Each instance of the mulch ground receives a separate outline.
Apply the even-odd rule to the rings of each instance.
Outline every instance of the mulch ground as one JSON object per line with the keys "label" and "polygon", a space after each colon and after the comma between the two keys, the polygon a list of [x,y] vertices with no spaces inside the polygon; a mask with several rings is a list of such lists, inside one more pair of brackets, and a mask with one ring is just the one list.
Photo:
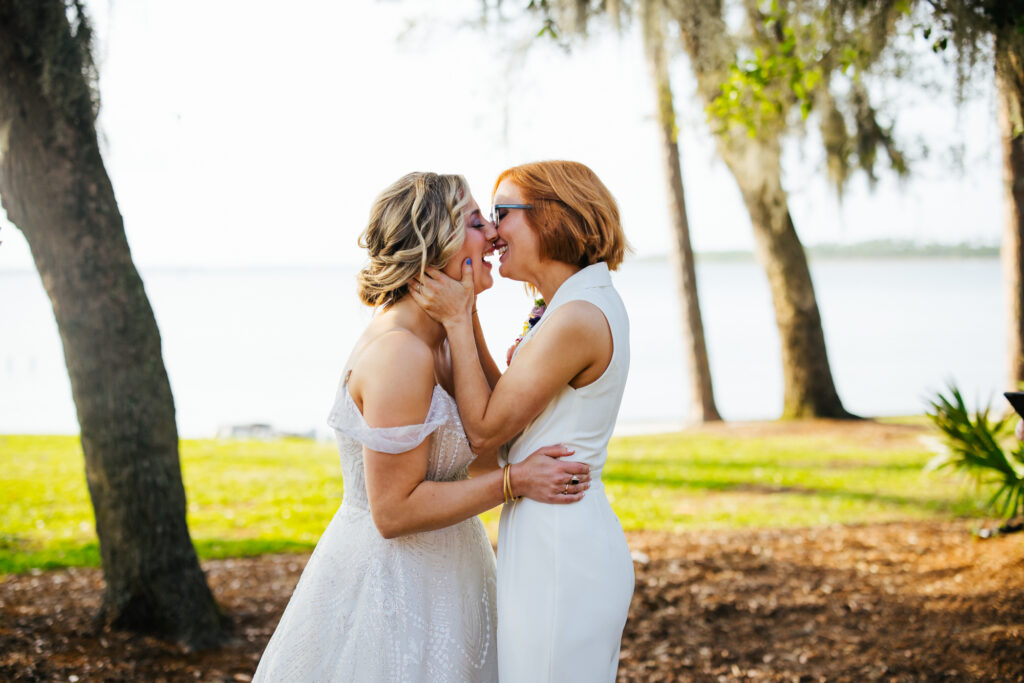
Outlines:
{"label": "mulch ground", "polygon": [[[787,530],[630,534],[636,569],[636,589],[622,647],[619,681],[685,681],[784,680],[788,681],[941,680],[1024,681],[1024,534],[980,540],[971,535],[974,522],[956,521]],[[303,555],[280,555],[203,563],[218,601],[235,623],[236,642],[218,651],[191,653],[174,644],[121,632],[95,631],[91,624],[102,589],[102,574],[96,569],[72,569],[6,577],[0,587],[0,680],[37,681],[248,681],[308,557]]]}

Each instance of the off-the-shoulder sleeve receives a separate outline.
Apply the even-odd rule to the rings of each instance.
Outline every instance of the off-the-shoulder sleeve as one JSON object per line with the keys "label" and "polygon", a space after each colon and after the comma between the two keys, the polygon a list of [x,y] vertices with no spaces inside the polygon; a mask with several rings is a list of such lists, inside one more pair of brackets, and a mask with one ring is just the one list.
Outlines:
{"label": "off-the-shoulder sleeve", "polygon": [[344,385],[339,388],[337,396],[327,421],[329,426],[375,451],[394,454],[406,452],[419,445],[438,428],[445,424],[446,420],[438,396],[439,388],[435,388],[426,420],[423,424],[378,428],[368,426]]}

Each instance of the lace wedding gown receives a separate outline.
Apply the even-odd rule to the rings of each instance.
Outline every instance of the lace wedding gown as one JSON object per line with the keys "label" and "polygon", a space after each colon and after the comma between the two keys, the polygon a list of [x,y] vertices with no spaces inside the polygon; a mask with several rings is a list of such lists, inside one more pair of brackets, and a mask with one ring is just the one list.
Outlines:
{"label": "lace wedding gown", "polygon": [[440,386],[435,386],[425,424],[390,428],[369,428],[348,392],[346,374],[327,422],[336,430],[345,488],[342,504],[316,546],[258,666],[254,681],[460,682],[497,680],[495,586],[495,557],[481,522],[475,517],[446,528],[384,540],[373,523],[366,495],[363,446],[382,452],[400,454],[431,438],[427,481],[452,481],[467,478],[468,466],[473,459],[454,401]]}

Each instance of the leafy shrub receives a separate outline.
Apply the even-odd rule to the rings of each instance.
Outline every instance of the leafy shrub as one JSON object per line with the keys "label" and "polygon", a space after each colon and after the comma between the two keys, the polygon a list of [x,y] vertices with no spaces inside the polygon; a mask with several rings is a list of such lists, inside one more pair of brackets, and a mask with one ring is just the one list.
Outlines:
{"label": "leafy shrub", "polygon": [[932,403],[928,416],[943,434],[947,451],[933,458],[926,466],[926,470],[950,467],[964,472],[981,484],[993,483],[999,487],[986,505],[1008,520],[1024,512],[1024,445],[1018,442],[1013,451],[1004,451],[1000,444],[1009,430],[1009,416],[997,419],[990,418],[990,405],[976,412],[973,418],[956,386],[950,386],[948,397],[940,393]]}

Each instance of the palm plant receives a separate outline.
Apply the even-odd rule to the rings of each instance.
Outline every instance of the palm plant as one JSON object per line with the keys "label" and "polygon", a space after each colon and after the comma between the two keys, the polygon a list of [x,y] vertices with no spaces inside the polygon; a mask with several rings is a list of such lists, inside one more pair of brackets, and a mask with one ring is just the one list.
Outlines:
{"label": "palm plant", "polygon": [[1011,519],[1024,512],[1024,446],[1019,442],[1013,451],[1004,451],[999,442],[1008,430],[1010,417],[990,418],[990,405],[972,415],[968,410],[961,394],[955,386],[950,386],[950,398],[940,393],[932,403],[928,416],[943,434],[948,450],[934,458],[926,465],[928,470],[950,467],[968,474],[980,484],[996,484],[998,488],[985,506],[995,510],[1005,519]]}

